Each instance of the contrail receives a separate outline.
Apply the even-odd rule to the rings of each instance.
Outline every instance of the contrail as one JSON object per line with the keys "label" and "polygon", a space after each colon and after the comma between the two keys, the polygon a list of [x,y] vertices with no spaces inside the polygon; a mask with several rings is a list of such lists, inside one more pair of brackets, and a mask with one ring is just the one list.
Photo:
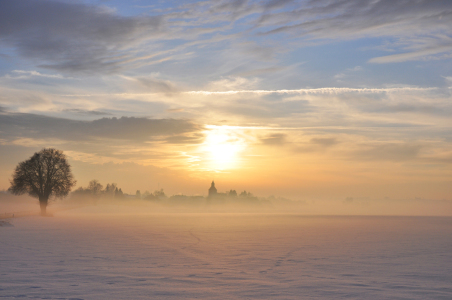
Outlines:
{"label": "contrail", "polygon": [[[351,93],[374,93],[395,92],[424,91],[428,91],[438,89],[437,87],[430,87],[426,88],[418,87],[409,87],[387,88],[348,88],[326,87],[324,88],[302,89],[291,89],[269,90],[240,90],[218,91],[206,91],[202,90],[198,91],[190,91],[180,92],[180,94],[199,95],[222,95],[247,94],[328,94]],[[158,95],[161,93],[100,93],[98,94],[64,94],[58,96],[67,97],[85,97],[108,96],[147,96]]]}

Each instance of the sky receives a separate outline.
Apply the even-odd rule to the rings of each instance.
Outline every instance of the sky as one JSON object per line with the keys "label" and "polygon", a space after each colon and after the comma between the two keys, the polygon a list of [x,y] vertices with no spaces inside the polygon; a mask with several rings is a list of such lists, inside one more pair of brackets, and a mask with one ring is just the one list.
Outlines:
{"label": "sky", "polygon": [[85,186],[94,178],[104,184],[114,182],[127,193],[162,188],[169,194],[206,194],[212,179],[220,192],[231,189],[251,191],[255,195],[277,195],[299,199],[359,198],[452,200],[452,2],[433,0],[342,0],[293,1],[289,0],[175,1],[64,1],[0,0],[0,189],[7,189],[15,166],[44,147],[52,147],[65,151],[78,186]]}

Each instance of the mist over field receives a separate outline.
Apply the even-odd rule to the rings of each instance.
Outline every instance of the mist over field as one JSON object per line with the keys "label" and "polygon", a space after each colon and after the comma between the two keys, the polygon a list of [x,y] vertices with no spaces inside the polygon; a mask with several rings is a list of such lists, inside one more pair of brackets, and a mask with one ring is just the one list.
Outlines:
{"label": "mist over field", "polygon": [[[387,216],[452,216],[452,201],[444,200],[420,199],[358,199],[349,197],[344,199],[322,200],[295,200],[272,196],[267,197],[239,198],[209,199],[208,197],[198,196],[175,195],[159,200],[136,199],[135,195],[130,195],[126,198],[121,199],[109,198],[100,198],[94,199],[89,196],[74,196],[61,200],[56,199],[50,203],[48,209],[50,213],[57,216],[59,211],[74,210],[75,215],[83,206],[83,213],[102,214],[143,214],[166,213],[235,213],[286,213],[304,215],[336,215]],[[39,210],[38,200],[27,196],[17,197],[4,192],[0,194],[0,216],[10,217],[14,212],[17,216],[23,214],[31,215],[38,214]]]}
{"label": "mist over field", "polygon": [[208,199],[210,197],[177,195],[161,198],[139,199],[134,195],[123,195],[119,198],[104,194],[100,196],[72,193],[68,198],[50,202],[46,217],[40,217],[37,199],[26,196],[16,196],[3,192],[0,196],[0,239],[1,250],[0,295],[6,299],[25,297],[39,299],[57,298],[70,299],[179,299],[206,298],[210,299],[329,299],[333,298],[356,299],[448,299],[452,294],[452,273],[449,266],[452,261],[452,222],[450,201],[436,201],[421,199],[396,200],[392,199],[352,199],[313,201],[298,201],[274,197],[245,197]]}

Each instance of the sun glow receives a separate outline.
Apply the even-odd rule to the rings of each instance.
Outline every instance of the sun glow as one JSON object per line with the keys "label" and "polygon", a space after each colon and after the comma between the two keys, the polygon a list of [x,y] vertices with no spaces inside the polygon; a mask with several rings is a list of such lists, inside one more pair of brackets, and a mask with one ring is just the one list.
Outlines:
{"label": "sun glow", "polygon": [[202,150],[206,161],[209,168],[216,170],[221,170],[230,169],[238,166],[240,159],[239,155],[246,145],[244,139],[235,132],[227,128],[217,127],[206,131],[206,139],[202,146]]}

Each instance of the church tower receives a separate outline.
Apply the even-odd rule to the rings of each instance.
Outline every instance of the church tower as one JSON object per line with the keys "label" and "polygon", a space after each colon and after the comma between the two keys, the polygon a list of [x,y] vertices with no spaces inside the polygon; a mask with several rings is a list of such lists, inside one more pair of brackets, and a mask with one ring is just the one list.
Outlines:
{"label": "church tower", "polygon": [[212,181],[211,186],[208,191],[208,197],[213,197],[217,195],[217,188],[216,190],[214,181]]}

